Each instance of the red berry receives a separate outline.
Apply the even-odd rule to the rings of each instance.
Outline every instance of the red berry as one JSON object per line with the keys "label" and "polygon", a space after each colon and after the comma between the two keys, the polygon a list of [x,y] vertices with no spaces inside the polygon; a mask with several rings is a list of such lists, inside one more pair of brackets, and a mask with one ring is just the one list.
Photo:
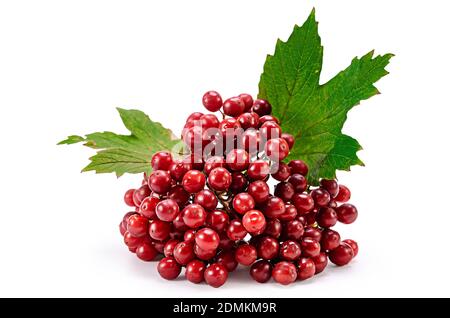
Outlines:
{"label": "red berry", "polygon": [[297,174],[292,174],[288,181],[292,184],[296,193],[301,193],[305,191],[307,187],[307,181],[305,177],[303,175],[296,173]]}
{"label": "red berry", "polygon": [[126,226],[126,222],[125,224],[123,221],[119,223],[119,230],[121,235],[124,236],[124,234],[125,234],[127,230]]}
{"label": "red berry", "polygon": [[297,278],[297,271],[295,266],[291,263],[285,261],[281,261],[275,265],[272,271],[272,276],[276,282],[277,282],[283,285],[287,285],[294,282]]}
{"label": "red berry", "polygon": [[329,193],[332,198],[335,198],[337,195],[339,191],[339,187],[337,182],[334,180],[323,179],[320,181],[321,187],[322,187]]}
{"label": "red berry", "polygon": [[229,189],[232,193],[238,193],[243,191],[247,188],[248,182],[245,176],[240,172],[233,172],[232,175],[232,180]]}
{"label": "red berry", "polygon": [[151,190],[156,193],[160,194],[164,194],[168,192],[171,186],[172,180],[169,172],[161,170],[157,170],[152,172],[149,178],[148,184]]}
{"label": "red berry", "polygon": [[225,168],[226,164],[224,157],[214,156],[206,160],[204,167],[204,170],[205,174],[209,175],[212,170],[219,167]]}
{"label": "red berry", "polygon": [[305,162],[304,162],[301,160],[291,160],[288,165],[291,169],[291,173],[293,174],[298,173],[304,176],[306,176],[308,172],[308,167]]}
{"label": "red berry", "polygon": [[156,207],[156,214],[161,221],[170,222],[174,220],[179,213],[180,211],[177,202],[171,199],[167,199],[158,203]]}
{"label": "red berry", "polygon": [[226,268],[227,272],[233,272],[236,268],[238,266],[238,262],[235,259],[235,255],[233,251],[229,250],[227,251],[223,251],[218,254],[216,259],[216,263],[222,265]]}
{"label": "red berry", "polygon": [[288,145],[290,150],[292,149],[295,143],[295,139],[293,135],[286,133],[282,133],[281,135],[281,139],[282,138],[286,141]]}
{"label": "red berry", "polygon": [[[272,121],[268,121],[261,125],[260,130],[261,134],[265,140],[273,139],[282,137],[281,136],[281,128],[276,122]],[[287,147],[289,148],[288,144],[286,143]]]}
{"label": "red berry", "polygon": [[173,180],[180,181],[181,181],[184,175],[190,170],[192,170],[192,164],[183,160],[178,159],[178,160],[173,161],[169,169],[170,174]]}
{"label": "red berry", "polygon": [[244,108],[244,112],[249,112],[253,105],[253,99],[251,95],[244,93],[238,96],[242,101],[243,102],[245,107]]}
{"label": "red berry", "polygon": [[168,152],[161,151],[154,154],[151,161],[151,165],[154,171],[155,170],[162,170],[169,171],[171,165],[173,161],[172,155]]}
{"label": "red berry", "polygon": [[304,229],[303,225],[300,221],[296,220],[292,220],[292,221],[287,222],[284,227],[284,232],[287,238],[294,240],[298,240],[302,237],[304,233]]}
{"label": "red berry", "polygon": [[157,204],[161,201],[159,198],[153,196],[149,196],[142,201],[140,206],[139,213],[145,217],[149,219],[154,219],[156,216],[156,208]]}
{"label": "red berry", "polygon": [[270,168],[269,163],[263,160],[255,160],[254,162],[250,163],[250,164],[247,171],[247,175],[249,179],[254,181],[257,180],[264,180],[268,176],[270,172]]}
{"label": "red berry", "polygon": [[135,190],[133,194],[133,201],[135,206],[138,207],[139,207],[141,203],[146,197],[150,196],[151,192],[151,191],[147,184],[143,185],[140,188]]}
{"label": "red berry", "polygon": [[279,119],[271,115],[265,115],[261,117],[260,116],[259,122],[259,126],[261,126],[265,123],[270,121],[274,122],[279,125],[280,124]]}
{"label": "red berry", "polygon": [[358,212],[355,206],[354,205],[345,203],[340,206],[336,209],[337,217],[340,222],[346,224],[350,224],[354,222],[357,218],[358,214]]}
{"label": "red berry", "polygon": [[317,213],[316,220],[319,225],[320,226],[326,228],[333,227],[337,222],[337,215],[335,210],[331,208],[323,207],[324,208],[320,208],[319,212]]}
{"label": "red berry", "polygon": [[272,111],[272,107],[269,103],[268,101],[261,99],[257,99],[256,101],[255,99],[253,106],[251,110],[259,115],[259,116],[270,115]]}
{"label": "red berry", "polygon": [[205,270],[204,274],[204,278],[207,284],[213,287],[217,288],[223,285],[226,281],[228,277],[228,273],[226,269],[223,265],[215,263],[213,264],[212,264]]}
{"label": "red berry", "polygon": [[282,227],[281,223],[279,219],[271,219],[267,221],[267,223],[266,227],[264,231],[264,234],[268,235],[277,239],[278,238],[280,237],[282,229]]}
{"label": "red berry", "polygon": [[195,238],[195,243],[202,249],[206,251],[215,250],[217,249],[219,245],[220,239],[219,235],[213,230],[209,228],[202,228],[201,230],[197,231]]}
{"label": "red berry", "polygon": [[247,231],[246,230],[241,222],[241,221],[235,219],[231,221],[226,231],[227,235],[230,239],[234,241],[241,240],[247,235]]}
{"label": "red berry", "polygon": [[347,264],[351,261],[354,256],[354,254],[353,250],[350,245],[349,245],[345,243],[341,243],[338,247],[333,250],[329,252],[329,258],[331,262],[338,266],[343,266]]}
{"label": "red berry", "polygon": [[358,245],[356,241],[349,239],[345,239],[347,240],[343,240],[343,243],[345,243],[349,245],[352,249],[354,253],[354,256],[352,257],[356,257],[358,253],[359,249]]}
{"label": "red berry", "polygon": [[137,246],[136,251],[135,251],[138,258],[144,261],[152,261],[158,254],[158,252],[152,244],[148,242],[142,242],[141,244]]}
{"label": "red berry", "polygon": [[331,199],[331,197],[329,193],[326,190],[319,188],[312,191],[311,190],[311,195],[316,205],[322,207],[326,207],[329,203]]}
{"label": "red berry", "polygon": [[215,194],[211,191],[207,189],[204,189],[197,193],[195,196],[194,202],[197,204],[201,205],[203,207],[207,210],[212,210],[216,208],[218,203],[218,200]]}
{"label": "red berry", "polygon": [[201,117],[202,115],[203,117],[203,113],[199,112],[195,112],[188,116],[188,117],[186,121],[186,123],[191,123],[195,121],[198,121]]}
{"label": "red berry", "polygon": [[249,266],[253,264],[256,261],[257,257],[257,251],[255,247],[251,245],[247,244],[243,244],[239,246],[238,247],[235,252],[235,258],[238,263],[245,266]]}
{"label": "red berry", "polygon": [[192,229],[190,229],[184,232],[183,239],[186,243],[187,242],[193,243],[195,239],[196,231]]}
{"label": "red berry", "polygon": [[270,263],[265,260],[261,260],[256,262],[251,266],[250,273],[251,277],[256,281],[260,283],[264,283],[271,279],[272,271],[272,267]]}
{"label": "red berry", "polygon": [[304,215],[308,213],[313,210],[314,206],[314,201],[310,195],[305,193],[297,193],[293,196],[292,201],[293,203],[296,208],[299,215]]}
{"label": "red berry", "polygon": [[289,154],[289,147],[287,143],[284,139],[280,138],[274,138],[276,139],[272,139],[268,140],[265,146],[265,152],[266,154],[271,160],[276,161],[280,161],[286,158]]}
{"label": "red berry", "polygon": [[289,261],[293,261],[297,260],[300,256],[301,254],[301,250],[300,245],[296,242],[292,240],[287,240],[282,243],[280,249],[280,257],[284,260]]}
{"label": "red berry", "polygon": [[173,256],[173,252],[175,247],[181,241],[174,239],[172,239],[168,241],[164,244],[164,256],[167,257]]}
{"label": "red berry", "polygon": [[197,228],[205,224],[206,218],[206,212],[202,206],[194,203],[189,205],[184,208],[182,212],[184,224],[185,223],[188,227],[193,228]]}
{"label": "red berry", "polygon": [[257,118],[258,115],[250,113],[242,113],[237,119],[243,129],[246,130],[250,128],[256,128],[258,125],[258,119],[260,118]]}
{"label": "red berry", "polygon": [[135,191],[135,189],[130,189],[126,191],[124,196],[124,200],[127,206],[135,207],[134,201],[133,199],[133,195]]}
{"label": "red berry", "polygon": [[349,189],[345,186],[343,185],[339,185],[339,190],[337,195],[335,198],[336,201],[341,202],[345,202],[349,201],[350,197],[351,197],[351,193]]}
{"label": "red berry", "polygon": [[224,168],[219,167],[214,169],[210,172],[208,179],[208,183],[211,188],[217,191],[223,191],[227,190],[230,186],[231,185],[232,177],[230,172]]}
{"label": "red berry", "polygon": [[200,259],[205,261],[209,261],[210,260],[216,256],[216,250],[205,250],[201,249],[198,245],[194,245],[194,252],[196,256]]}
{"label": "red berry", "polygon": [[217,117],[213,114],[204,114],[200,119],[201,127],[206,130],[207,129],[214,128],[218,128],[220,123]]}
{"label": "red berry", "polygon": [[278,241],[274,238],[266,236],[268,237],[265,237],[261,238],[257,247],[258,256],[264,259],[269,260],[273,259],[278,256],[279,250],[279,245]]}
{"label": "red berry", "polygon": [[310,258],[301,258],[298,263],[297,279],[302,281],[310,278],[314,276],[316,272],[315,264],[313,260]]}
{"label": "red berry", "polygon": [[197,260],[193,260],[186,265],[185,275],[187,280],[191,282],[196,284],[201,283],[204,279],[204,272],[206,268],[206,266],[203,261]]}
{"label": "red berry", "polygon": [[302,252],[305,257],[314,257],[320,254],[321,248],[321,247],[318,241],[309,237],[304,237],[301,242],[301,248]]}
{"label": "red berry", "polygon": [[202,100],[204,107],[208,110],[212,112],[217,112],[222,106],[222,99],[219,93],[215,91],[207,91],[203,96]]}
{"label": "red berry", "polygon": [[233,200],[233,209],[237,212],[241,214],[243,214],[250,210],[252,210],[255,206],[255,201],[251,195],[247,193],[243,192],[245,193],[240,193],[235,196]]}
{"label": "red berry", "polygon": [[339,233],[333,230],[329,229],[325,229],[321,234],[321,238],[320,243],[323,250],[332,250],[336,248],[340,245],[340,241],[341,241]]}
{"label": "red berry", "polygon": [[223,211],[219,210],[215,210],[209,213],[208,214],[206,220],[206,224],[213,229],[219,232],[221,232],[225,230],[228,225],[229,221],[229,217],[227,213]]}
{"label": "red berry", "polygon": [[130,232],[126,231],[124,234],[124,242],[127,247],[132,248],[137,248],[137,247],[143,240],[143,238],[141,237],[136,237],[132,236]]}
{"label": "red berry", "polygon": [[173,256],[177,262],[181,265],[186,265],[192,260],[196,257],[195,256],[192,243],[183,242],[179,242],[175,247],[173,251]]}
{"label": "red berry", "polygon": [[173,257],[164,257],[158,264],[158,265],[157,269],[161,277],[168,280],[172,280],[178,277],[181,271],[181,266],[177,263]]}
{"label": "red berry", "polygon": [[229,168],[234,171],[241,171],[246,170],[249,166],[250,160],[249,155],[245,150],[241,149],[233,149],[227,154],[226,158],[226,162]]}
{"label": "red berry", "polygon": [[297,216],[297,210],[294,205],[290,204],[286,204],[285,207],[285,212],[280,216],[279,217],[280,220],[285,222],[294,220]]}
{"label": "red berry", "polygon": [[247,212],[246,212],[242,219],[242,223],[244,227],[247,231],[248,232],[252,234],[259,234],[263,232],[266,226],[266,220],[262,212],[261,212],[257,210],[251,210]]}
{"label": "red berry", "polygon": [[259,180],[260,181],[255,181],[249,184],[248,188],[248,192],[254,199],[257,204],[260,204],[265,202],[269,199],[270,195],[270,191],[269,187],[265,181]]}
{"label": "red berry", "polygon": [[151,238],[158,241],[162,241],[166,240],[169,236],[171,228],[171,224],[169,223],[158,220],[155,220],[150,224],[149,229],[149,234]]}
{"label": "red berry", "polygon": [[245,108],[245,105],[243,101],[238,97],[234,97],[227,99],[223,104],[223,111],[225,115],[232,117],[237,117],[244,112]]}
{"label": "red berry", "polygon": [[204,174],[200,171],[196,170],[189,170],[184,176],[182,180],[182,184],[184,189],[189,193],[196,193],[203,189],[204,189],[206,182],[206,178]]}
{"label": "red berry", "polygon": [[283,162],[280,162],[278,167],[275,173],[272,174],[272,177],[277,180],[280,181],[286,181],[289,177],[291,174],[291,169],[288,165]]}
{"label": "red berry", "polygon": [[304,229],[304,233],[303,235],[304,237],[308,237],[313,239],[319,242],[321,241],[322,233],[322,232],[320,229],[311,227],[307,227]]}
{"label": "red berry", "polygon": [[127,225],[127,231],[132,235],[135,237],[142,237],[146,235],[148,230],[148,219],[138,214],[134,214],[128,218]]}
{"label": "red berry", "polygon": [[328,258],[326,253],[325,252],[321,252],[319,255],[312,258],[311,258],[313,261],[315,265],[315,274],[318,274],[322,272],[326,267],[328,263]]}
{"label": "red berry", "polygon": [[184,222],[183,218],[183,214],[181,213],[179,213],[176,218],[172,221],[173,227],[177,230],[181,231],[185,231],[189,229],[189,228]]}
{"label": "red berry", "polygon": [[280,182],[280,183],[276,185],[274,194],[285,202],[287,202],[291,201],[292,198],[295,193],[295,191],[294,187],[291,183],[287,182]]}
{"label": "red berry", "polygon": [[285,204],[282,199],[281,199],[277,197],[270,197],[264,205],[264,209],[263,210],[265,215],[269,218],[277,218],[283,214],[285,213]]}
{"label": "red berry", "polygon": [[189,201],[189,193],[185,191],[183,187],[180,185],[175,185],[168,193],[167,198],[170,199],[174,200],[178,205],[182,207],[183,206]]}

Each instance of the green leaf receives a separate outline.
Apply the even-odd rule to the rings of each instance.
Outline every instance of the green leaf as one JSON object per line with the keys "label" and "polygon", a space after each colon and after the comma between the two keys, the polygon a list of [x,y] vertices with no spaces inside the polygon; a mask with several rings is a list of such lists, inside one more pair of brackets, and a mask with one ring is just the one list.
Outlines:
{"label": "green leaf", "polygon": [[317,184],[320,178],[336,178],[336,170],[350,170],[351,165],[364,165],[356,153],[363,148],[353,137],[342,134],[342,128],[346,120],[348,111],[363,100],[380,93],[373,84],[388,73],[385,68],[393,54],[388,54],[374,57],[373,51],[360,58],[354,58],[350,66],[323,85],[319,85],[323,54],[323,49],[318,31],[318,24],[313,10],[307,20],[301,27],[295,26],[291,35],[286,42],[278,40],[275,49],[274,56],[268,54],[260,80],[258,97],[266,99],[272,104],[274,115],[280,118],[283,131],[293,134],[296,138],[296,143],[290,154],[290,158],[302,159],[307,163],[310,169],[308,179],[313,184]]}
{"label": "green leaf", "polygon": [[127,110],[118,108],[119,113],[125,126],[131,133],[130,135],[121,135],[110,132],[98,132],[89,134],[84,137],[73,135],[57,144],[72,144],[82,142],[88,147],[99,150],[95,155],[90,158],[91,162],[81,171],[94,171],[97,173],[114,173],[118,176],[128,173],[140,173],[144,172],[149,173],[151,170],[151,158],[154,153],[158,151],[165,150],[170,151],[180,140],[176,139],[170,130],[166,129],[159,123],[153,122],[144,112],[137,110]]}

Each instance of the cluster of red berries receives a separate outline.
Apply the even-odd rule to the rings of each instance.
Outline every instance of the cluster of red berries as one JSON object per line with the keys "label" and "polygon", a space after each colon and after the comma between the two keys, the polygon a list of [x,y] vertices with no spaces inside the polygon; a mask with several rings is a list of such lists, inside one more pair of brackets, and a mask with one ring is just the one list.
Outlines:
{"label": "cluster of red berries", "polygon": [[[239,265],[249,266],[251,278],[262,284],[272,278],[280,284],[289,284],[297,280],[305,280],[323,271],[330,261],[339,266],[347,265],[358,253],[358,244],[352,240],[341,240],[339,233],[331,229],[337,222],[348,224],[355,222],[358,213],[356,207],[346,202],[351,198],[349,189],[333,180],[321,180],[319,187],[312,188],[307,182],[308,167],[302,160],[293,160],[287,163],[281,161],[287,157],[295,141],[292,135],[282,133],[278,119],[271,115],[271,106],[266,100],[254,100],[249,94],[242,94],[224,101],[217,92],[211,91],[204,94],[203,103],[208,110],[215,112],[221,110],[223,117],[222,122],[213,114],[194,113],[188,118],[182,137],[191,152],[183,159],[176,159],[168,152],[159,152],[154,155],[151,162],[153,171],[149,176],[145,175],[141,188],[128,190],[125,194],[125,203],[136,210],[126,214],[120,224],[120,231],[129,250],[145,261],[153,261],[160,253],[164,256],[158,263],[158,273],[168,280],[178,278],[184,266],[186,279],[194,283],[205,282],[215,288],[223,285],[232,271]],[[271,195],[269,185],[273,181],[275,189]]]}

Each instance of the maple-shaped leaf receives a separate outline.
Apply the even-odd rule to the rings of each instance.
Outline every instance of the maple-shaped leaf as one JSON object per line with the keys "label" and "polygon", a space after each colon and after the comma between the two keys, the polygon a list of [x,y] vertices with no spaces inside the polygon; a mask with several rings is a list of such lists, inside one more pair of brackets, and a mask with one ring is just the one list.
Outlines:
{"label": "maple-shaped leaf", "polygon": [[351,165],[364,165],[356,153],[362,149],[359,143],[353,138],[341,132],[349,110],[361,101],[379,93],[373,84],[388,73],[385,68],[393,54],[388,54],[374,57],[373,51],[360,58],[354,58],[349,66],[325,84],[319,84],[322,65],[323,49],[318,32],[318,24],[313,10],[307,20],[301,27],[296,26],[286,43],[278,39],[273,57],[268,54],[260,80],[258,97],[266,99],[272,104],[274,115],[280,118],[283,131],[293,134],[297,140],[290,154],[290,159],[302,159],[307,163],[310,169],[308,180],[313,184],[317,184],[320,178],[332,179],[336,177],[336,170],[350,170]]}
{"label": "maple-shaped leaf", "polygon": [[118,108],[119,113],[125,126],[132,133],[129,135],[121,135],[110,132],[98,132],[89,134],[84,137],[76,135],[72,135],[57,144],[71,144],[84,142],[84,145],[99,150],[95,155],[90,158],[91,162],[81,171],[96,171],[96,173],[109,173],[114,172],[118,177],[126,173],[134,173],[151,172],[151,161],[152,155],[156,152],[164,150],[170,151],[181,141],[175,138],[171,131],[165,128],[159,123],[153,122],[144,112],[137,110],[127,110]]}

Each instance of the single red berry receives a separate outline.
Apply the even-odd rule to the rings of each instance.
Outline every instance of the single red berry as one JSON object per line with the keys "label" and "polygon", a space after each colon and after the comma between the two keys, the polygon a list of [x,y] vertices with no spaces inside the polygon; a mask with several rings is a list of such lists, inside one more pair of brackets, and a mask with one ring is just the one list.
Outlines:
{"label": "single red berry", "polygon": [[149,225],[148,219],[138,214],[134,214],[128,218],[127,225],[127,231],[132,235],[135,237],[142,237],[146,235],[148,230],[148,223]]}
{"label": "single red berry", "polygon": [[303,225],[300,221],[296,220],[292,220],[292,221],[287,222],[284,227],[284,232],[286,237],[293,240],[298,240],[302,237],[304,233],[304,229]]}
{"label": "single red berry", "polygon": [[331,197],[329,193],[326,190],[319,188],[312,191],[311,190],[311,195],[316,205],[320,207],[326,207],[330,203]]}
{"label": "single red berry", "polygon": [[307,181],[305,177],[302,175],[297,173],[291,175],[288,181],[291,183],[296,193],[303,193],[307,188]]}
{"label": "single red berry", "polygon": [[291,240],[287,240],[282,243],[280,249],[280,256],[283,260],[290,261],[294,261],[296,260],[300,257],[301,253],[301,249],[299,244],[295,241]]}
{"label": "single red berry", "polygon": [[241,128],[239,121],[235,118],[225,118],[219,125],[219,131],[226,142],[229,139],[233,138],[236,136],[236,132]]}
{"label": "single red berry", "polygon": [[248,232],[255,235],[260,234],[263,232],[266,226],[266,220],[262,212],[261,212],[257,210],[251,210],[246,212],[242,219],[242,223],[244,227],[247,231]]}
{"label": "single red berry", "polygon": [[151,161],[151,165],[154,171],[155,170],[162,170],[169,171],[171,165],[173,161],[173,159],[171,153],[163,151],[161,151],[154,154]]}
{"label": "single red berry", "polygon": [[280,181],[285,181],[290,177],[291,173],[291,169],[288,165],[283,162],[280,162],[277,169],[275,173],[272,173],[272,176],[275,180]]}
{"label": "single red berry", "polygon": [[309,237],[304,237],[300,243],[301,247],[302,253],[305,257],[314,257],[320,254],[321,250],[321,247],[318,241]]}
{"label": "single red berry", "polygon": [[321,252],[320,254],[310,259],[314,260],[313,261],[315,265],[315,274],[318,274],[322,272],[326,267],[328,263],[328,258],[326,253],[325,252]]}
{"label": "single red berry", "polygon": [[336,211],[334,209],[326,207],[322,207],[318,212],[316,218],[317,223],[322,227],[327,228],[332,227],[336,224],[338,219]]}
{"label": "single red berry", "polygon": [[140,214],[149,219],[154,219],[156,216],[156,208],[157,204],[161,201],[159,198],[153,196],[149,196],[142,201],[141,204],[139,211]]}
{"label": "single red berry", "polygon": [[168,193],[167,198],[173,200],[181,207],[185,206],[188,202],[190,197],[190,194],[184,190],[184,188],[180,185],[175,185]]}
{"label": "single red berry", "polygon": [[247,175],[251,181],[259,180],[262,180],[266,179],[270,172],[270,167],[268,162],[263,160],[255,160],[254,162],[250,163],[250,164],[247,171]]}
{"label": "single red berry", "polygon": [[251,110],[259,115],[259,116],[270,115],[272,111],[272,106],[270,105],[268,101],[262,99],[258,99],[256,100],[255,100]]}
{"label": "single red berry", "polygon": [[126,232],[127,231],[127,227],[126,223],[122,221],[122,222],[119,223],[119,230],[121,235],[122,235],[123,237]]}
{"label": "single red berry", "polygon": [[210,111],[213,112],[217,112],[222,106],[222,99],[219,93],[215,91],[208,91],[203,95],[202,102],[205,108]]}
{"label": "single red berry", "polygon": [[237,119],[243,129],[246,130],[250,128],[257,128],[258,126],[258,122],[259,118],[256,117],[259,115],[252,113],[248,113],[248,112],[240,115]]}
{"label": "single red berry", "polygon": [[318,228],[310,227],[306,227],[304,230],[303,238],[304,237],[308,237],[313,239],[319,242],[321,241],[322,234],[322,230],[321,230]]}
{"label": "single red berry", "polygon": [[132,248],[137,248],[138,245],[143,241],[143,237],[134,237],[130,232],[126,231],[124,234],[124,242],[127,247]]}
{"label": "single red berry", "polygon": [[345,202],[349,201],[350,197],[351,197],[351,193],[349,189],[345,186],[343,185],[339,185],[339,190],[337,195],[335,198],[336,201],[341,202]]}
{"label": "single red berry", "polygon": [[293,196],[292,201],[293,203],[296,208],[299,215],[303,215],[307,214],[314,209],[314,201],[310,195],[306,193],[297,193]]}
{"label": "single red berry", "polygon": [[245,108],[245,105],[243,101],[238,97],[234,97],[227,99],[223,104],[223,111],[225,115],[232,117],[237,117],[244,112]]}
{"label": "single red berry", "polygon": [[238,96],[242,101],[243,102],[245,107],[244,108],[244,112],[249,112],[253,105],[253,99],[251,95],[244,93],[243,93]]}
{"label": "single red berry", "polygon": [[230,239],[234,241],[241,240],[247,235],[247,232],[241,221],[240,221],[236,219],[230,222],[228,227],[226,231],[227,235]]}
{"label": "single red berry", "polygon": [[198,258],[205,261],[208,261],[212,259],[216,256],[216,250],[205,250],[201,249],[198,245],[194,245],[194,252],[197,257]]}
{"label": "single red berry", "polygon": [[277,239],[280,237],[282,231],[282,227],[281,223],[279,219],[271,219],[267,221],[266,229],[265,227],[264,234],[265,234]]}
{"label": "single red berry", "polygon": [[201,283],[204,279],[204,272],[206,268],[206,267],[205,263],[199,260],[193,260],[186,265],[185,275],[187,280],[191,282],[196,284]]}
{"label": "single red berry", "polygon": [[133,201],[135,206],[138,207],[139,207],[142,202],[146,197],[150,196],[151,192],[151,191],[147,184],[143,185],[139,188],[134,191],[133,196]]}
{"label": "single red berry", "polygon": [[259,126],[262,126],[265,122],[269,122],[270,121],[274,122],[279,125],[280,123],[279,119],[271,115],[263,115],[265,116],[261,116],[259,120]]}
{"label": "single red berry", "polygon": [[337,195],[339,191],[339,187],[338,183],[334,180],[323,179],[320,181],[321,187],[322,187],[329,193],[332,198],[335,198]]}
{"label": "single red berry", "polygon": [[265,203],[263,209],[264,214],[269,218],[277,218],[283,214],[285,213],[285,204],[282,199],[281,199],[277,197],[270,197]]}
{"label": "single red berry", "polygon": [[232,180],[229,189],[234,194],[245,191],[247,187],[248,183],[247,178],[240,172],[233,172],[231,176],[232,176]]}
{"label": "single red berry", "polygon": [[152,239],[159,241],[163,241],[165,240],[169,237],[171,228],[171,224],[169,223],[158,220],[153,220],[149,227],[149,234]]}
{"label": "single red berry", "polygon": [[256,262],[251,266],[250,273],[251,277],[256,281],[260,283],[264,283],[271,279],[272,273],[272,267],[270,263],[268,261],[264,260],[260,260]]}
{"label": "single red berry", "polygon": [[295,265],[291,263],[285,261],[281,261],[275,265],[272,271],[272,276],[276,282],[277,282],[283,285],[287,285],[293,283],[297,278],[297,271]]}
{"label": "single red berry", "polygon": [[249,166],[250,162],[250,158],[248,153],[244,150],[242,149],[233,149],[227,154],[226,158],[226,162],[229,168],[234,171],[242,171],[246,170]]}
{"label": "single red berry", "polygon": [[213,264],[212,264],[205,270],[204,274],[204,278],[207,284],[215,288],[217,288],[223,285],[226,281],[228,277],[228,273],[225,267],[225,266],[215,263]]}
{"label": "single red berry", "polygon": [[257,257],[257,251],[255,247],[251,245],[247,244],[243,244],[239,246],[238,246],[235,252],[235,258],[238,263],[245,266],[249,266],[253,264],[256,261]]}
{"label": "single red berry", "polygon": [[183,188],[189,193],[196,193],[203,189],[204,189],[206,182],[206,178],[204,174],[200,171],[196,170],[189,170],[184,176],[182,182]]}
{"label": "single red berry", "polygon": [[164,194],[168,192],[171,186],[172,182],[172,180],[169,172],[161,170],[155,170],[157,171],[153,171],[149,177],[148,184],[151,190],[156,193],[160,194]]}
{"label": "single red berry", "polygon": [[313,260],[310,258],[301,258],[298,263],[297,268],[297,279],[302,281],[310,278],[314,276],[316,272],[315,264]]}
{"label": "single red berry", "polygon": [[200,112],[195,112],[191,114],[187,117],[186,123],[189,123],[200,120],[201,116],[205,115],[204,114]]}
{"label": "single red berry", "polygon": [[164,244],[164,256],[167,257],[173,256],[173,252],[175,247],[181,241],[174,239],[172,239],[168,241]]}
{"label": "single red berry", "polygon": [[233,251],[229,250],[225,251],[221,251],[217,256],[216,259],[216,263],[222,265],[226,268],[227,272],[229,273],[234,271],[238,265],[238,263],[235,259],[235,255]]}
{"label": "single red berry", "polygon": [[290,150],[292,149],[295,143],[295,139],[293,135],[286,133],[282,133],[281,135],[281,139],[282,138],[286,141],[288,145]]}
{"label": "single red berry", "polygon": [[204,114],[200,119],[200,123],[202,128],[205,130],[212,128],[218,128],[220,123],[219,119],[213,114]]}
{"label": "single red berry", "polygon": [[219,167],[225,168],[226,167],[226,163],[224,158],[219,156],[214,156],[207,159],[204,166],[204,171],[206,175],[209,175],[212,170]]}
{"label": "single red berry", "polygon": [[192,170],[192,164],[183,160],[179,159],[173,161],[169,169],[170,174],[173,180],[177,181],[181,181],[184,175],[190,170]]}
{"label": "single red berry", "polygon": [[218,203],[218,200],[215,194],[211,191],[207,189],[203,189],[205,190],[202,190],[196,194],[194,199],[194,203],[198,204],[205,208],[207,210],[212,210],[216,208]]}
{"label": "single red berry", "polygon": [[183,242],[179,242],[175,247],[173,251],[173,255],[176,261],[181,265],[186,265],[192,260],[196,257],[195,256],[192,243]]}
{"label": "single red berry", "polygon": [[289,147],[287,143],[284,139],[280,138],[274,138],[276,139],[272,139],[268,140],[265,146],[265,152],[268,157],[272,160],[276,161],[280,161],[286,158],[289,154]]}
{"label": "single red berry", "polygon": [[230,186],[231,185],[232,177],[230,172],[224,168],[220,167],[216,168],[214,168],[210,173],[208,179],[208,183],[211,188],[217,191],[223,191],[227,190]]}
{"label": "single red berry", "polygon": [[269,260],[273,259],[278,256],[279,250],[279,244],[277,240],[275,238],[266,236],[266,237],[261,238],[257,247],[258,256],[264,259]]}
{"label": "single red berry", "polygon": [[181,213],[179,213],[175,219],[172,222],[174,229],[178,230],[179,231],[185,231],[189,229],[189,228],[184,222],[183,218],[183,214]]}
{"label": "single red berry", "polygon": [[341,243],[338,247],[333,250],[329,252],[329,258],[331,262],[338,266],[343,266],[347,264],[351,261],[354,256],[354,254],[353,250],[350,245],[349,245],[345,243]]}
{"label": "single red berry", "polygon": [[265,202],[269,199],[270,195],[270,191],[269,187],[265,181],[259,180],[253,182],[249,184],[248,188],[248,192],[254,199],[257,204],[261,204]]}
{"label": "single red berry", "polygon": [[294,187],[291,183],[287,182],[280,182],[280,183],[276,185],[274,194],[285,202],[290,202],[295,193],[295,191]]}
{"label": "single red berry", "polygon": [[243,192],[245,193],[240,193],[235,196],[233,200],[233,209],[240,214],[244,214],[248,211],[253,209],[255,206],[255,201],[251,195],[247,193]]}
{"label": "single red berry", "polygon": [[182,212],[184,224],[185,223],[188,227],[193,228],[197,228],[205,224],[206,218],[206,212],[202,206],[194,203],[189,205],[184,208]]}
{"label": "single red berry", "polygon": [[345,239],[347,240],[343,240],[343,243],[345,243],[349,245],[352,249],[354,253],[354,256],[352,257],[356,257],[359,251],[359,249],[358,245],[356,241],[349,239]]}
{"label": "single red berry", "polygon": [[133,199],[133,195],[135,191],[135,189],[130,189],[126,191],[124,197],[124,201],[128,206],[135,207],[134,201]]}
{"label": "single red berry", "polygon": [[162,259],[161,259],[159,263],[158,264],[157,269],[161,277],[168,280],[172,280],[178,277],[181,271],[181,266],[177,263],[173,257],[166,257]]}
{"label": "single red berry", "polygon": [[325,229],[321,234],[321,238],[320,243],[323,251],[324,250],[332,250],[336,248],[340,245],[341,239],[339,233],[333,230],[329,229]]}
{"label": "single red berry", "polygon": [[180,212],[179,207],[176,201],[171,199],[167,199],[158,203],[156,207],[156,214],[161,221],[170,222],[172,222]]}
{"label": "single red berry", "polygon": [[212,229],[208,228],[203,228],[198,231],[197,232],[195,238],[195,243],[202,249],[206,251],[215,250],[219,247],[220,238],[216,231]]}
{"label": "single red berry", "polygon": [[286,204],[285,207],[285,212],[278,218],[282,221],[285,222],[294,220],[297,216],[297,210],[295,206],[291,204]]}
{"label": "single red berry", "polygon": [[138,258],[144,261],[152,261],[158,254],[158,252],[152,244],[148,242],[143,242],[139,245],[138,245],[135,252]]}
{"label": "single red berry", "polygon": [[340,206],[336,209],[337,217],[339,221],[340,222],[346,224],[350,224],[354,222],[357,218],[358,214],[358,212],[355,206],[354,205],[345,203]]}
{"label": "single red berry", "polygon": [[308,167],[305,162],[304,162],[301,160],[291,160],[288,165],[291,169],[291,173],[293,174],[298,173],[304,176],[306,176],[308,172]]}
{"label": "single red berry", "polygon": [[227,213],[221,210],[215,210],[207,214],[206,220],[206,224],[213,229],[219,232],[221,232],[225,230],[228,225],[229,221],[229,217]]}
{"label": "single red berry", "polygon": [[260,130],[261,136],[266,140],[274,139],[279,138],[281,137],[281,133],[282,129],[281,129],[280,125],[273,121],[267,121],[261,125]]}

